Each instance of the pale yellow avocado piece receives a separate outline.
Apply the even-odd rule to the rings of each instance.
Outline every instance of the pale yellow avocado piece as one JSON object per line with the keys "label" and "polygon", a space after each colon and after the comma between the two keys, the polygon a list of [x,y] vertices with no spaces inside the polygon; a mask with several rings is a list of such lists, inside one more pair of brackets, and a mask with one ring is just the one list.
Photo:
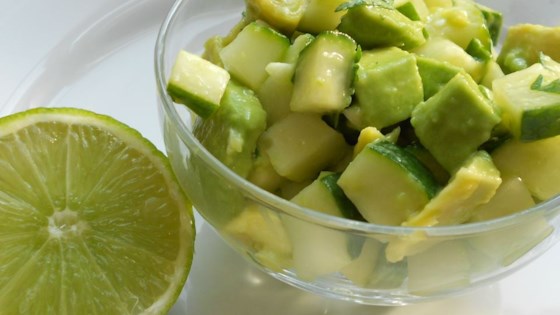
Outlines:
{"label": "pale yellow avocado piece", "polygon": [[354,157],[360,153],[366,145],[376,140],[381,139],[385,136],[376,128],[374,127],[366,127],[360,131],[360,134],[358,138],[358,141],[354,147],[354,151],[353,153]]}
{"label": "pale yellow avocado piece", "polygon": [[267,267],[276,270],[289,267],[291,264],[292,246],[289,240],[282,222],[279,217],[270,214],[270,211],[261,211],[259,205],[255,204],[250,204],[242,212],[225,226],[224,232],[235,239],[246,244],[256,251],[255,258]]}
{"label": "pale yellow avocado piece", "polygon": [[530,24],[521,24],[512,26],[508,30],[504,43],[497,60],[507,74],[524,69],[539,61],[540,54],[544,54],[555,60],[560,62],[560,26],[552,27]]}
{"label": "pale yellow avocado piece", "polygon": [[489,155],[484,151],[479,151],[469,158],[465,163],[452,177],[449,182],[420,212],[413,216],[403,223],[404,226],[420,226],[453,225],[463,223],[470,219],[474,208],[489,201],[495,194],[502,181],[498,170],[494,165]]}

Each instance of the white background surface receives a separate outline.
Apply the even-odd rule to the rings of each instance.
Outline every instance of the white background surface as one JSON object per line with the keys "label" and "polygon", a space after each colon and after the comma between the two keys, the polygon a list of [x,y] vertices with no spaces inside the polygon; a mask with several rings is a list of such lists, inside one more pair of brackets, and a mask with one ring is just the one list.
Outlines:
{"label": "white background surface", "polygon": [[[172,4],[172,0],[0,0],[0,115],[29,106],[69,106],[82,107],[113,116],[139,130],[159,147],[163,148],[156,106],[156,92],[152,61],[153,49],[159,25]],[[205,315],[300,314],[328,314],[437,315],[441,314],[464,315],[555,315],[560,314],[560,244],[555,247],[530,265],[494,286],[483,288],[462,297],[407,307],[371,307],[324,299],[301,291],[279,282],[253,268],[244,260],[227,248],[215,233],[197,216],[198,232],[195,259],[189,280],[171,314]]]}

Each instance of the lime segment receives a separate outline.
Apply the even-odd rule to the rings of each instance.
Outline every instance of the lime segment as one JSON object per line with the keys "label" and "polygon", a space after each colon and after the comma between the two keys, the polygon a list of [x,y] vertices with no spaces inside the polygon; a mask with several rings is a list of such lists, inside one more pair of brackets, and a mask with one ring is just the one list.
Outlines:
{"label": "lime segment", "polygon": [[191,265],[195,235],[191,204],[178,185],[166,157],[136,131],[109,117],[83,110],[67,108],[39,108],[0,118],[0,314],[165,314],[172,305],[183,287]]}

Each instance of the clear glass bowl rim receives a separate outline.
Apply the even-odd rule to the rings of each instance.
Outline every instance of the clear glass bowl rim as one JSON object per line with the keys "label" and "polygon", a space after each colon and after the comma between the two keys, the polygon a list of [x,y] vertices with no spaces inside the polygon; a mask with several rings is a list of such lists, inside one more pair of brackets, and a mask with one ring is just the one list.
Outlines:
{"label": "clear glass bowl rim", "polygon": [[264,190],[249,182],[232,171],[215,158],[194,136],[177,112],[175,104],[166,92],[165,56],[170,27],[176,20],[178,10],[192,0],[176,0],[160,27],[156,41],[154,53],[154,66],[157,88],[164,114],[177,132],[179,137],[193,153],[199,156],[207,166],[224,177],[234,187],[243,191],[244,195],[250,196],[269,209],[295,217],[302,220],[333,229],[363,234],[408,235],[419,232],[440,237],[451,236],[455,237],[477,234],[520,224],[535,217],[550,215],[560,207],[560,194],[523,211],[504,217],[488,221],[450,226],[422,227],[387,226],[335,217],[307,208],[300,206]]}

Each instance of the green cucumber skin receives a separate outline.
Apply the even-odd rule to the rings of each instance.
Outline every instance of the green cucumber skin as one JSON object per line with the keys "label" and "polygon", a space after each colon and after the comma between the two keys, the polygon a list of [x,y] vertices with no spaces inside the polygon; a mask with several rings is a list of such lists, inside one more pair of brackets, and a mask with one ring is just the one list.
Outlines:
{"label": "green cucumber skin", "polygon": [[410,152],[389,141],[377,141],[369,145],[368,144],[368,149],[372,150],[395,162],[397,164],[404,168],[411,176],[423,186],[425,187],[429,199],[433,198],[439,191],[440,187],[435,178],[431,174],[428,168]]}
{"label": "green cucumber skin", "polygon": [[179,87],[172,84],[167,85],[167,91],[175,103],[182,104],[186,106],[199,116],[204,119],[210,117],[219,107],[214,104],[203,99],[191,93],[186,92],[185,90]]}
{"label": "green cucumber skin", "polygon": [[338,186],[337,182],[341,175],[340,173],[332,173],[321,178],[320,180],[323,185],[329,190],[333,197],[338,207],[345,218],[355,220],[362,221],[366,221],[359,212],[355,206],[348,198],[342,189]]}
{"label": "green cucumber skin", "polygon": [[525,141],[533,141],[555,136],[560,134],[560,103],[553,105],[524,111],[521,120],[521,133],[520,140]]}

